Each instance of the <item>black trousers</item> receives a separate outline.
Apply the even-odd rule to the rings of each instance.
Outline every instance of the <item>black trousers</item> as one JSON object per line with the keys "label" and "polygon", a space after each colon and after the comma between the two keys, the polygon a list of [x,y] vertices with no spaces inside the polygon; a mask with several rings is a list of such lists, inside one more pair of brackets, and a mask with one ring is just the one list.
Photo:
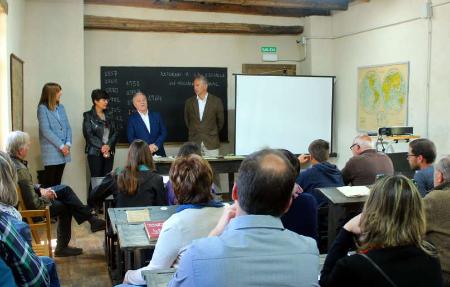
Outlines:
{"label": "black trousers", "polygon": [[[87,157],[90,173],[90,177],[103,177],[111,171],[113,167],[114,157],[114,155],[112,155],[108,158],[104,158],[102,155],[98,156],[94,155],[88,155]],[[87,194],[87,198],[89,198],[92,190],[92,187],[90,183],[89,185],[89,189]],[[88,200],[89,207],[94,208],[89,201]]]}
{"label": "black trousers", "polygon": [[108,158],[104,158],[103,156],[89,155],[87,157],[91,177],[104,177],[107,173],[111,172],[112,168],[113,168],[114,156],[112,155]]}
{"label": "black trousers", "polygon": [[51,187],[57,193],[57,198],[51,202],[50,211],[51,216],[58,216],[57,239],[57,247],[60,248],[66,247],[69,243],[71,238],[71,221],[73,216],[79,225],[80,224],[89,219],[93,216],[91,215],[90,208],[83,204],[72,189],[68,186],[62,185],[61,185]]}
{"label": "black trousers", "polygon": [[54,165],[44,166],[44,173],[41,184],[44,188],[60,185],[63,173],[65,166],[65,164],[62,164],[58,165]]}

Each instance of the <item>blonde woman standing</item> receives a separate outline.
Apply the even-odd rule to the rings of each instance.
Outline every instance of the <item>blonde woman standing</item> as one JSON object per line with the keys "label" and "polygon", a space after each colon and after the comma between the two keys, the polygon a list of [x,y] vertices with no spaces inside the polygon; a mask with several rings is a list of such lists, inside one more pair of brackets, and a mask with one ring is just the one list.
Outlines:
{"label": "blonde woman standing", "polygon": [[55,186],[61,184],[61,180],[66,163],[71,161],[70,149],[72,144],[72,132],[64,106],[60,104],[60,100],[62,93],[62,89],[60,85],[56,83],[46,83],[43,88],[38,107],[37,115],[39,124],[39,137],[41,152],[41,156],[45,170],[41,184],[45,187]]}

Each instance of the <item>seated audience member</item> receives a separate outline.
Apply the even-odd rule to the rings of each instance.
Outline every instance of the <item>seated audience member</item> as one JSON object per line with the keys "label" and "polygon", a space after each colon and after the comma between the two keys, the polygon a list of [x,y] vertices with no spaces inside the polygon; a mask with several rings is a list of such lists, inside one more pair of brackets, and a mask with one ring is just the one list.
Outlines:
{"label": "seated audience member", "polygon": [[[441,270],[439,261],[432,246],[423,240],[426,227],[424,210],[420,194],[412,181],[403,176],[387,176],[377,180],[364,206],[363,212],[346,223],[339,233],[328,253],[321,275],[320,286],[402,286],[429,287],[442,285]],[[349,250],[355,247],[353,236],[357,236],[359,241],[357,254],[346,256]]]}
{"label": "seated audience member", "polygon": [[311,167],[301,172],[298,176],[296,181],[305,192],[312,194],[315,198],[319,207],[326,205],[327,199],[320,193],[314,192],[315,188],[328,187],[333,187],[344,186],[344,184],[340,170],[334,165],[328,162],[329,156],[329,143],[321,139],[312,141],[308,148],[309,155],[300,155],[298,158],[301,164],[311,162]]}
{"label": "seated audience member", "polygon": [[279,217],[289,209],[292,199],[292,193],[296,175],[294,169],[288,161],[280,152],[272,150],[262,150],[247,157],[241,164],[237,181],[231,193],[235,203],[232,207],[227,208],[217,225],[210,233],[210,237],[196,240],[191,244],[183,255],[177,270],[169,286],[289,286],[316,286],[318,278],[319,264],[319,256],[315,241],[311,238],[299,235],[284,228]]}
{"label": "seated audience member", "polygon": [[[199,145],[193,142],[186,142],[181,146],[179,151],[177,157],[185,157],[194,154],[201,156],[201,150]],[[166,185],[167,195],[168,201],[168,205],[175,205],[177,204],[172,182],[169,180]],[[215,190],[214,183],[213,183],[211,191],[214,195],[215,194]]]}
{"label": "seated audience member", "polygon": [[57,241],[57,245],[55,251],[55,256],[59,257],[80,255],[83,249],[68,246],[71,236],[71,227],[72,215],[79,225],[87,220],[90,224],[92,233],[105,229],[105,221],[98,218],[90,212],[90,208],[83,204],[74,192],[69,186],[59,185],[44,189],[33,185],[32,176],[27,166],[26,157],[30,148],[30,140],[28,134],[20,131],[14,131],[9,134],[7,140],[7,151],[11,157],[15,165],[18,176],[18,184],[21,191],[26,209],[44,209],[48,204],[50,207],[50,212],[51,216],[58,216]]}
{"label": "seated audience member", "polygon": [[444,286],[446,287],[450,287],[450,157],[448,156],[441,159],[435,166],[434,179],[435,188],[428,193],[423,199],[425,208],[427,223],[426,239],[436,247],[440,260],[442,266]]}
{"label": "seated audience member", "polygon": [[[201,156],[201,150],[199,145],[193,142],[186,142],[181,146],[179,151],[177,155],[177,157],[183,157],[187,156],[191,154],[196,154],[200,156]],[[177,204],[172,182],[169,180],[166,185],[167,194],[168,202],[169,205],[175,205]]]}
{"label": "seated audience member", "polygon": [[54,261],[50,258],[45,256],[39,257],[35,254],[31,248],[31,239],[30,231],[27,224],[23,222],[20,214],[14,207],[18,202],[18,196],[16,190],[17,173],[14,164],[8,155],[4,152],[0,152],[0,258],[4,269],[6,264],[12,273],[14,278],[12,282],[7,283],[8,278],[7,274],[8,270],[2,270],[0,278],[6,281],[0,281],[0,285],[5,286],[60,286]]}
{"label": "seated audience member", "polygon": [[155,172],[155,168],[151,153],[146,142],[142,140],[135,140],[130,144],[126,165],[124,168],[118,168],[114,171],[106,176],[98,187],[93,190],[89,203],[95,206],[100,206],[104,199],[113,193],[116,201],[116,207],[130,207],[153,206],[161,206],[168,205],[164,188],[163,178]]}
{"label": "seated audience member", "polygon": [[166,155],[164,147],[164,142],[167,136],[167,130],[165,126],[161,115],[157,112],[150,112],[148,108],[148,103],[146,95],[141,92],[134,94],[132,101],[136,111],[130,115],[128,119],[127,134],[128,142],[131,143],[135,140],[138,139],[145,141],[152,154],[165,157]]}
{"label": "seated audience member", "polygon": [[[302,192],[301,188],[296,183],[295,185],[293,193],[292,203],[289,209],[281,218],[284,227],[298,234],[318,239],[317,228],[318,228],[317,223],[318,210],[316,201],[312,195],[307,193]],[[288,160],[291,164],[296,174],[299,174],[300,170],[300,164],[297,158],[290,151],[281,149],[283,150],[279,150]]]}
{"label": "seated audience member", "polygon": [[433,163],[436,158],[436,150],[435,146],[433,142],[427,139],[422,138],[414,140],[409,143],[409,149],[407,158],[411,169],[415,170],[414,179],[420,192],[423,198],[434,186],[433,183],[433,176],[434,172]]}
{"label": "seated audience member", "polygon": [[211,190],[213,174],[210,166],[208,162],[198,155],[193,154],[186,157],[177,158],[172,165],[170,171],[170,176],[178,203],[177,212],[173,215],[164,223],[155,248],[152,258],[148,266],[135,270],[130,270],[125,273],[124,284],[129,284],[142,285],[146,284],[141,272],[144,270],[153,270],[170,268],[177,265],[180,257],[184,251],[184,247],[188,245],[195,239],[207,236],[209,231],[214,227],[221,216],[223,212],[223,204],[212,200]]}
{"label": "seated audience member", "polygon": [[355,186],[362,185],[370,185],[375,182],[377,175],[394,175],[394,170],[392,160],[387,155],[376,151],[373,146],[372,139],[367,135],[360,135],[355,138],[352,145],[350,147],[353,157],[349,159],[342,171],[343,180],[346,185],[351,185]]}

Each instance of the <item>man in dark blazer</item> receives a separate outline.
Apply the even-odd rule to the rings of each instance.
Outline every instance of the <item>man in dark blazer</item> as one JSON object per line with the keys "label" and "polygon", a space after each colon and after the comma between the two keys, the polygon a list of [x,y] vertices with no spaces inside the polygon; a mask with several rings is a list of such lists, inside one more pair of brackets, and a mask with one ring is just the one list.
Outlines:
{"label": "man in dark blazer", "polygon": [[142,92],[138,92],[133,97],[133,104],[136,110],[128,119],[127,135],[129,143],[133,142],[136,139],[144,140],[149,146],[150,151],[154,154],[165,157],[166,155],[164,148],[164,142],[167,135],[167,131],[163,121],[159,113],[155,112],[148,112],[148,105],[146,96]]}
{"label": "man in dark blazer", "polygon": [[224,113],[223,104],[220,98],[208,93],[207,89],[208,87],[207,79],[202,75],[197,75],[194,80],[194,87],[195,95],[186,100],[184,113],[185,123],[189,132],[189,141],[195,142],[201,146],[202,153],[207,156],[218,156],[220,144],[219,133],[224,125]]}

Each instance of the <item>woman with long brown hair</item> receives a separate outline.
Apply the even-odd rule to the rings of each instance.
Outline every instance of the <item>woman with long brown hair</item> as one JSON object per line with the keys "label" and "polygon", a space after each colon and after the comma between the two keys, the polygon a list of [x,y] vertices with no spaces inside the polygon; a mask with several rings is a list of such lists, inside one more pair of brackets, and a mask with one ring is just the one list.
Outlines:
{"label": "woman with long brown hair", "polygon": [[93,190],[89,199],[89,203],[95,206],[99,206],[104,199],[111,194],[115,195],[116,203],[116,207],[134,207],[155,205],[159,206],[167,204],[167,198],[165,192],[163,180],[161,176],[155,173],[155,168],[151,153],[146,142],[142,140],[134,140],[130,145],[127,160],[125,167],[116,169],[105,177],[102,182],[97,188]]}
{"label": "woman with long brown hair", "polygon": [[65,164],[71,161],[70,150],[72,143],[72,132],[64,106],[60,104],[60,100],[62,93],[62,89],[60,85],[56,83],[46,83],[43,88],[38,106],[37,114],[39,125],[39,137],[41,152],[41,156],[45,170],[43,178],[40,181],[43,187],[55,186],[60,184],[65,166]]}
{"label": "woman with long brown hair", "polygon": [[166,269],[177,265],[186,247],[194,240],[202,237],[206,237],[209,233],[216,225],[223,212],[223,204],[214,200],[211,193],[211,189],[213,182],[213,173],[211,167],[207,161],[200,156],[192,153],[191,155],[179,157],[172,163],[169,174],[178,203],[175,214],[165,221],[156,244],[151,260],[148,265],[139,269],[127,271],[124,278],[124,284],[145,285],[145,281],[140,273],[144,270],[157,270]]}
{"label": "woman with long brown hair", "polygon": [[[373,187],[360,215],[356,216],[344,225],[328,253],[321,275],[320,286],[410,286],[421,287],[442,286],[441,270],[439,261],[433,247],[424,240],[426,226],[424,209],[420,193],[412,181],[403,176],[388,176],[378,180]],[[349,250],[355,247],[353,236],[358,242],[357,254],[346,256]]]}

